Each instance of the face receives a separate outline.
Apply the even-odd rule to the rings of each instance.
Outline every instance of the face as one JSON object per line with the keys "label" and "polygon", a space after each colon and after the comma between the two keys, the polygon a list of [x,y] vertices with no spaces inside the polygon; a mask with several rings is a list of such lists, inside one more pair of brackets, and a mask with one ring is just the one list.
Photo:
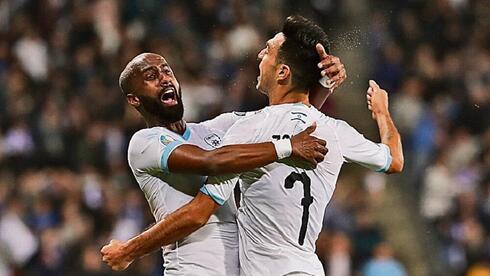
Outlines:
{"label": "face", "polygon": [[131,81],[131,86],[134,92],[128,95],[128,102],[132,105],[146,113],[157,118],[163,122],[171,123],[182,119],[183,113],[183,105],[181,97],[181,91],[180,86],[172,70],[166,61],[162,56],[154,54],[143,54],[135,58],[134,76]]}
{"label": "face", "polygon": [[268,92],[275,83],[275,77],[277,73],[278,66],[277,61],[277,56],[280,48],[282,44],[285,40],[283,33],[277,33],[273,38],[269,39],[266,43],[266,47],[258,53],[258,58],[260,61],[259,65],[259,69],[260,73],[257,79],[258,82],[256,88],[263,93],[267,94]]}

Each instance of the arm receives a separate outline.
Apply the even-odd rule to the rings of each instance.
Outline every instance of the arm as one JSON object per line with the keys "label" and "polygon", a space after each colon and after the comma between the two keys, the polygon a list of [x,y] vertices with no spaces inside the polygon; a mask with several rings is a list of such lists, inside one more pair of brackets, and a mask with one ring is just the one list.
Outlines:
{"label": "arm", "polygon": [[370,86],[367,92],[367,100],[368,108],[372,113],[372,117],[377,123],[382,143],[388,146],[390,150],[392,158],[392,161],[387,173],[398,173],[402,171],[404,164],[404,160],[402,148],[401,138],[393,122],[388,109],[388,96],[386,91],[380,88],[376,82],[372,80],[369,81]]}
{"label": "arm", "polygon": [[[246,171],[269,164],[278,160],[275,146],[271,141],[266,143],[252,144],[228,145],[211,151],[207,151],[195,146],[187,144],[180,145],[168,154],[168,160],[162,163],[168,164],[168,168],[171,172],[188,173],[195,173],[203,175],[215,175],[235,173]],[[325,147],[326,142],[310,135],[317,127],[314,125],[291,138],[292,156],[306,161],[314,165],[323,160],[324,156],[327,151]]]}
{"label": "arm", "polygon": [[166,217],[142,233],[126,242],[113,240],[101,249],[102,259],[114,270],[124,270],[136,259],[152,252],[158,249],[162,246],[170,244],[182,239],[198,229],[204,225],[219,206],[212,198],[200,192],[194,199]]}
{"label": "arm", "polygon": [[310,91],[309,96],[310,103],[318,109],[322,107],[327,98],[333,93],[335,89],[341,85],[345,80],[347,76],[346,73],[345,66],[343,65],[338,57],[327,54],[324,48],[321,44],[317,44],[316,49],[321,59],[321,60],[318,66],[320,68],[322,77],[328,77],[327,87],[325,87],[319,83]]}

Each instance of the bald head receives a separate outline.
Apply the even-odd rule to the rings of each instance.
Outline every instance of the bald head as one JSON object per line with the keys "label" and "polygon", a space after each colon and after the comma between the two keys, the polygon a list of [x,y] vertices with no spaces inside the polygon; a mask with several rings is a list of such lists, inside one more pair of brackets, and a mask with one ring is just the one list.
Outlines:
{"label": "bald head", "polygon": [[128,103],[140,112],[147,122],[159,122],[159,124],[175,122],[182,119],[183,113],[183,106],[180,86],[170,66],[162,56],[154,53],[144,53],[137,56],[130,61],[120,75],[119,80],[119,85]]}
{"label": "bald head", "polygon": [[166,63],[165,59],[160,55],[153,53],[142,53],[135,57],[127,64],[125,68],[121,73],[119,77],[119,86],[123,94],[127,95],[131,93],[134,93],[132,85],[132,80],[137,73],[141,73],[148,65],[150,61],[155,60],[161,60]]}

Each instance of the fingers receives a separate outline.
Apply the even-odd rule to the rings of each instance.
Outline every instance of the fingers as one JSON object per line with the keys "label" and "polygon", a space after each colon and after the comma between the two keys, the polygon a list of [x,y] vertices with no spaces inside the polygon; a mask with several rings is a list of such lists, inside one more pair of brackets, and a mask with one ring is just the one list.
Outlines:
{"label": "fingers", "polygon": [[333,56],[327,56],[327,57],[321,60],[317,65],[319,69],[326,69],[332,66],[338,64],[336,63],[340,63],[340,60],[337,58]]}
{"label": "fingers", "polygon": [[325,59],[328,55],[326,52],[326,51],[323,45],[319,43],[317,43],[316,46],[317,53],[318,53],[321,59]]}
{"label": "fingers", "polygon": [[371,96],[373,95],[374,91],[372,87],[369,87],[367,90],[367,94]]}
{"label": "fingers", "polygon": [[319,163],[323,161],[325,156],[322,154],[318,152],[316,152],[315,155],[315,160],[318,164]]}
{"label": "fingers", "polygon": [[317,125],[315,121],[312,125],[305,129],[305,131],[308,135],[309,134],[313,133],[316,129]]}
{"label": "fingers", "polygon": [[328,67],[328,68],[323,70],[322,72],[325,72],[326,75],[330,77],[332,77],[336,75],[340,72],[341,72],[344,67],[344,65],[342,64],[334,64]]}
{"label": "fingers", "polygon": [[328,149],[326,147],[322,146],[317,149],[321,154],[326,155],[328,153]]}
{"label": "fingers", "polygon": [[317,138],[316,142],[322,146],[323,147],[327,146],[326,145],[326,141],[322,139],[319,139]]}
{"label": "fingers", "polygon": [[339,83],[346,79],[347,77],[346,71],[344,67],[342,67],[339,72],[338,72],[334,75],[330,77],[330,80],[334,82]]}
{"label": "fingers", "polygon": [[369,84],[371,88],[375,89],[379,89],[380,88],[378,84],[373,80],[369,80]]}
{"label": "fingers", "polygon": [[344,65],[341,63],[339,58],[334,56],[328,56],[328,57],[320,61],[317,65],[319,69],[322,69],[322,72],[321,72],[323,76],[327,75],[331,76],[332,74],[341,70],[341,68],[344,68]]}

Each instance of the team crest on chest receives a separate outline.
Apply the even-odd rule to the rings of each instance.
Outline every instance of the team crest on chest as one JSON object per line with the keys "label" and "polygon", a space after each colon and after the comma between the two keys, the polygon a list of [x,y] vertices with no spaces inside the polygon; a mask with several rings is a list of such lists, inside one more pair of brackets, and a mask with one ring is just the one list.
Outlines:
{"label": "team crest on chest", "polygon": [[176,141],[175,139],[169,136],[163,135],[161,135],[160,138],[160,143],[161,143],[165,146],[166,146],[172,142]]}
{"label": "team crest on chest", "polygon": [[216,148],[221,143],[221,139],[218,135],[213,133],[205,137],[204,140],[207,144],[214,148]]}

